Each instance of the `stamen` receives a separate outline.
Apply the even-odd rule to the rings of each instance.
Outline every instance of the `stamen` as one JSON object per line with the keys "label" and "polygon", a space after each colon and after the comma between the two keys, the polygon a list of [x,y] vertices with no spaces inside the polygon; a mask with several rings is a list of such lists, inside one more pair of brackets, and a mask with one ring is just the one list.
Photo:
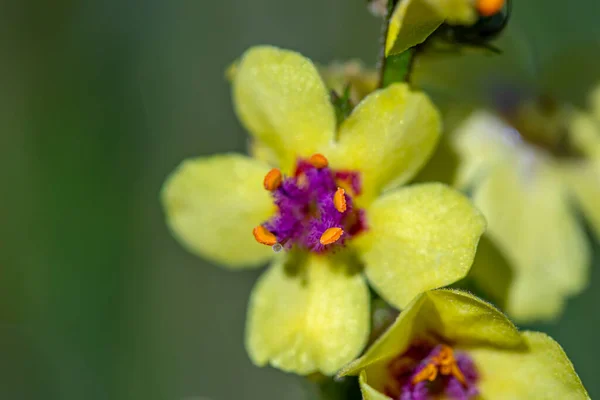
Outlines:
{"label": "stamen", "polygon": [[445,366],[449,366],[455,362],[454,356],[452,348],[446,345],[442,345],[437,356],[433,357],[434,363],[435,361],[438,365]]}
{"label": "stamen", "polygon": [[276,236],[261,225],[259,225],[253,229],[253,234],[257,242],[266,245],[272,246],[276,244],[277,240]]}
{"label": "stamen", "polygon": [[430,363],[425,366],[420,372],[413,377],[412,381],[413,385],[426,380],[430,381],[434,381],[437,377],[438,371],[437,367],[433,364]]}
{"label": "stamen", "polygon": [[432,381],[437,377],[438,372],[442,375],[453,375],[464,387],[467,383],[462,371],[458,367],[452,348],[446,345],[442,345],[437,355],[433,356],[425,368],[414,376],[412,382],[414,384],[427,380]]}
{"label": "stamen", "polygon": [[505,0],[477,0],[476,6],[477,10],[481,16],[488,17],[493,15],[501,11],[505,4]]}
{"label": "stamen", "polygon": [[464,375],[458,366],[456,362],[452,365],[451,373],[462,385],[466,387],[467,386],[467,382]]}
{"label": "stamen", "polygon": [[312,166],[318,169],[320,169],[324,168],[328,166],[328,161],[326,157],[323,155],[318,153],[311,156],[308,161]]}
{"label": "stamen", "polygon": [[345,212],[347,208],[347,206],[345,194],[345,190],[343,189],[338,187],[338,188],[334,195],[333,199],[334,205],[337,211],[341,213]]}
{"label": "stamen", "polygon": [[278,169],[274,168],[269,171],[264,178],[263,184],[265,189],[269,191],[273,191],[277,189],[281,185],[282,181],[282,175],[281,173]]}
{"label": "stamen", "polygon": [[337,227],[333,227],[326,230],[322,235],[320,239],[320,243],[323,245],[327,245],[332,244],[339,240],[342,235],[344,232],[341,228]]}

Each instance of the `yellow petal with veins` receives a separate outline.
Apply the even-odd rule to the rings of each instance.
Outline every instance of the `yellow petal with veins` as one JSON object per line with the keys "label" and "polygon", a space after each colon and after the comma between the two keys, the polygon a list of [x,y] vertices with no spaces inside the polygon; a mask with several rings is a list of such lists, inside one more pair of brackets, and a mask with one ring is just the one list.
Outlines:
{"label": "yellow petal with veins", "polygon": [[235,268],[250,266],[259,266],[273,256],[273,250],[256,242],[252,234],[254,227],[268,219],[273,212],[273,203],[269,193],[263,188],[263,178],[270,168],[260,162],[241,155],[228,154],[194,159],[184,161],[164,184],[161,195],[168,224],[176,238],[191,252],[227,266]]}
{"label": "yellow petal with veins", "polygon": [[391,304],[398,308],[403,308],[419,293],[453,283],[465,276],[471,267],[479,239],[485,229],[485,219],[466,197],[453,189],[441,184],[419,184],[397,190],[376,200],[367,211],[368,230],[354,239],[359,253],[365,264],[365,272],[371,284],[379,294]]}
{"label": "yellow petal with veins", "polygon": [[326,375],[332,375],[361,352],[368,338],[370,318],[369,313],[369,291],[362,275],[355,270],[351,271],[344,259],[328,256],[309,255],[301,259],[288,258],[278,259],[259,280],[253,290],[249,304],[246,334],[246,347],[252,361],[259,366],[269,364],[282,370],[304,375],[320,372]]}
{"label": "yellow petal with veins", "polygon": [[572,364],[558,343],[545,334],[537,332],[522,332],[526,347],[523,351],[500,350],[493,348],[476,348],[467,350],[469,354],[473,359],[481,377],[477,385],[482,398],[493,400],[512,399],[555,399],[584,400],[590,398],[575,371]]}
{"label": "yellow petal with veins", "polygon": [[366,97],[343,123],[340,129],[338,143],[327,153],[333,168],[360,171],[363,187],[363,194],[357,200],[364,204],[378,196],[383,190],[397,187],[412,178],[429,158],[437,143],[441,130],[441,120],[438,111],[424,93],[411,91],[406,84],[394,84],[385,89],[379,90]]}
{"label": "yellow petal with veins", "polygon": [[263,144],[272,149],[277,156],[284,172],[290,171],[298,156],[308,157],[333,140],[336,127],[335,113],[331,104],[328,91],[313,63],[298,53],[267,46],[250,48],[241,58],[234,73],[233,84],[233,98],[236,111],[240,119],[250,133]]}

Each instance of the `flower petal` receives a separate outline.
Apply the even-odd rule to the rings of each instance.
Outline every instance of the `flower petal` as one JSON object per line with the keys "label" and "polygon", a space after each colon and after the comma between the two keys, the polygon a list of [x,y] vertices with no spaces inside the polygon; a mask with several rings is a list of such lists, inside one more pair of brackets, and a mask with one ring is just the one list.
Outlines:
{"label": "flower petal", "polygon": [[338,169],[360,170],[363,183],[363,199],[372,199],[384,189],[388,189],[401,184],[412,178],[429,158],[437,143],[441,130],[441,120],[437,110],[425,94],[411,91],[406,84],[394,84],[385,89],[379,90],[366,97],[354,110],[341,126],[339,141],[329,161]]}
{"label": "flower petal", "polygon": [[600,161],[600,120],[596,120],[593,115],[581,112],[573,112],[570,119],[570,123],[569,127],[570,137],[575,147],[590,158]]}
{"label": "flower petal", "polygon": [[367,383],[367,371],[362,371],[359,376],[359,382],[362,395],[364,400],[390,400],[390,398],[379,391],[375,389]]}
{"label": "flower petal", "polygon": [[570,361],[559,344],[545,334],[537,332],[522,332],[528,349],[524,351],[514,351],[489,348],[480,348],[468,350],[473,358],[482,377],[478,385],[482,398],[493,400],[498,399],[590,399]]}
{"label": "flower petal", "polygon": [[348,265],[342,259],[315,255],[311,255],[296,264],[279,260],[261,277],[253,291],[249,305],[246,338],[246,346],[251,358],[256,365],[262,366],[268,363],[279,369],[304,375],[319,372],[330,376],[357,356],[366,344],[369,331],[369,290],[361,274],[349,271]]}
{"label": "flower petal", "polygon": [[359,358],[340,371],[340,376],[357,374],[361,369],[368,368],[367,373],[372,386],[379,391],[384,380],[377,377],[381,374],[381,369],[377,371],[377,366],[403,353],[409,347],[413,340],[424,334],[433,334],[451,343],[457,343],[470,346],[492,346],[498,348],[516,348],[522,346],[523,340],[516,327],[507,319],[505,315],[489,304],[468,293],[454,290],[441,289],[424,293],[415,298],[410,304],[399,316],[392,326]]}
{"label": "flower petal", "polygon": [[396,307],[402,308],[419,293],[456,282],[467,274],[472,263],[479,239],[485,229],[485,220],[468,199],[458,192],[442,184],[432,183],[415,185],[388,194],[376,200],[367,211],[368,232],[356,238],[356,243],[366,266],[365,270],[371,284],[383,298]]}
{"label": "flower petal", "polygon": [[488,220],[488,233],[490,238],[499,249],[513,268],[513,282],[509,290],[509,298],[506,305],[509,315],[519,321],[529,321],[533,319],[549,319],[558,316],[566,296],[581,292],[587,284],[590,255],[585,236],[570,207],[560,176],[549,163],[536,157],[516,157],[511,161],[505,162],[495,168],[474,191],[474,200]]}
{"label": "flower petal", "polygon": [[468,274],[467,279],[474,283],[478,289],[485,293],[487,299],[492,301],[501,308],[505,310],[510,291],[510,287],[513,282],[513,272],[508,262],[502,254],[485,233],[480,240],[474,262],[472,267]]}
{"label": "flower petal", "polygon": [[515,151],[521,140],[517,132],[496,116],[486,111],[475,111],[457,129],[451,137],[451,144],[457,152],[461,160],[456,176],[456,186],[462,189],[466,189],[477,182],[488,173],[491,168],[510,157]]}
{"label": "flower petal", "polygon": [[269,218],[273,211],[273,204],[268,192],[263,189],[262,182],[269,169],[266,165],[242,155],[228,154],[187,160],[183,162],[164,184],[161,195],[169,227],[175,236],[189,251],[230,267],[238,267],[259,265],[273,256],[273,250],[255,242],[252,233],[252,228]]}
{"label": "flower petal", "polygon": [[445,21],[467,25],[476,22],[476,13],[471,0],[403,0],[398,5],[391,16],[386,43],[386,55],[397,54],[423,42]]}
{"label": "flower petal", "polygon": [[298,156],[308,157],[333,140],[336,127],[335,113],[330,103],[329,94],[314,65],[298,53],[266,46],[252,48],[245,53],[238,65],[233,83],[234,104],[239,118],[254,137],[273,149],[280,159],[282,167],[290,169]]}
{"label": "flower petal", "polygon": [[600,240],[600,165],[595,164],[591,163],[580,163],[573,165],[565,166],[563,175],[570,189],[587,219],[594,231],[598,240]]}

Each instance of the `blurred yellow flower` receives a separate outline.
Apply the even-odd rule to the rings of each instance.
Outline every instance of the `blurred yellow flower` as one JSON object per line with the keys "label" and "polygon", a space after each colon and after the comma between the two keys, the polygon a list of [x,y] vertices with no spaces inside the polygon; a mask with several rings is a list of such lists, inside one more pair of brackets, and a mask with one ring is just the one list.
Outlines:
{"label": "blurred yellow flower", "polygon": [[367,68],[358,60],[351,60],[346,62],[335,62],[323,67],[319,67],[319,71],[327,87],[339,94],[343,94],[348,85],[350,92],[350,99],[355,105],[370,93],[377,89],[379,81],[379,77],[376,70]]}
{"label": "blurred yellow flower", "polygon": [[395,322],[367,351],[364,355],[344,368],[339,375],[358,374],[364,400],[404,399],[421,400],[436,398],[470,400],[478,398],[489,399],[590,399],[568,358],[558,343],[543,333],[526,331],[520,333],[504,315],[489,304],[465,292],[446,290],[436,290],[421,294],[402,312]]}
{"label": "blurred yellow flower", "polygon": [[592,113],[586,113],[558,106],[547,99],[527,102],[500,115],[485,111],[474,112],[450,139],[461,160],[457,174],[457,186],[472,192],[474,201],[487,218],[489,226],[487,236],[500,253],[495,254],[484,246],[476,261],[473,277],[483,288],[492,291],[498,288],[499,271],[508,267],[510,275],[505,293],[495,293],[509,315],[519,321],[554,318],[560,314],[567,297],[579,293],[586,287],[589,276],[590,253],[584,230],[577,220],[577,204],[600,239],[600,90],[594,91]]}
{"label": "blurred yellow flower", "polygon": [[400,189],[428,159],[440,135],[439,113],[424,94],[411,91],[405,84],[396,84],[368,95],[338,127],[327,89],[314,65],[298,53],[265,46],[253,48],[246,52],[231,73],[235,111],[256,142],[254,159],[233,153],[184,161],[166,182],[161,196],[171,231],[190,251],[232,268],[257,266],[273,258],[272,265],[256,284],[249,303],[245,345],[253,362],[301,374],[320,372],[329,376],[357,356],[365,345],[369,332],[369,291],[361,270],[380,295],[397,307],[403,307],[419,292],[453,283],[468,272],[485,222],[480,214],[460,192],[440,184],[422,184]]}
{"label": "blurred yellow flower", "polygon": [[505,0],[403,0],[398,3],[391,16],[386,41],[386,55],[397,54],[423,42],[441,25],[446,22],[453,25],[471,25],[475,23],[479,16],[490,16],[500,11],[505,4]]}

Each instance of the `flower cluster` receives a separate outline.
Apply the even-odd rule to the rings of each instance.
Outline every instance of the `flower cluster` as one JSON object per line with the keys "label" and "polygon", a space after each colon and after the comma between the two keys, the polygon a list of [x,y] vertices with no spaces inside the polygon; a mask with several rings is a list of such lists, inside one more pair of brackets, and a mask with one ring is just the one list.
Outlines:
{"label": "flower cluster", "polygon": [[[568,143],[563,142],[563,130],[553,124],[545,124],[552,132],[542,138],[531,114],[498,117],[488,112],[477,112],[467,119],[451,140],[461,159],[454,188],[441,183],[410,183],[432,156],[442,132],[441,115],[427,95],[404,82],[378,83],[377,75],[356,64],[319,69],[299,53],[263,45],[249,49],[228,71],[235,111],[251,136],[250,157],[234,153],[185,160],[166,182],[161,195],[168,223],[175,237],[192,252],[233,269],[271,264],[253,288],[247,312],[246,349],[256,366],[268,365],[302,375],[358,375],[363,399],[384,400],[547,398],[589,398],[566,355],[555,341],[540,332],[519,332],[503,313],[490,304],[466,292],[442,289],[467,277],[488,222],[490,227],[476,260],[484,255],[490,238],[517,267],[505,307],[510,314],[522,319],[556,314],[564,295],[579,292],[586,282],[587,247],[565,196],[572,192],[600,233],[598,205],[600,181],[600,110],[595,119],[586,114],[571,112],[559,121],[568,121]],[[424,43],[442,24],[461,30],[504,11],[504,0],[405,0],[388,6],[384,52],[390,57]],[[385,333],[371,328],[371,298],[379,298],[401,313]],[[476,276],[495,276],[494,262],[489,256],[485,265]],[[539,250],[540,237],[551,249],[546,252]],[[363,353],[370,336],[374,343]],[[593,106],[599,109],[600,93]]]}

